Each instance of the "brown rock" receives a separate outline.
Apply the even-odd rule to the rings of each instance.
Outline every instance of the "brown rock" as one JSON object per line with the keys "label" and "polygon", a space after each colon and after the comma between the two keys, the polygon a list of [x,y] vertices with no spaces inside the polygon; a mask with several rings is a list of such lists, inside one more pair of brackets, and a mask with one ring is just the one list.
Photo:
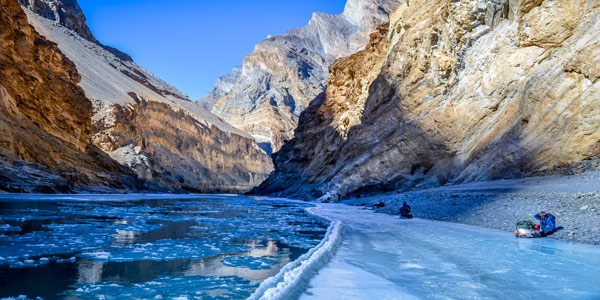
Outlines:
{"label": "brown rock", "polygon": [[132,189],[141,187],[134,178],[132,173],[90,144],[89,139],[92,132],[92,104],[77,85],[80,77],[73,63],[63,55],[55,44],[44,39],[28,24],[25,14],[15,0],[0,0],[0,158],[1,170],[0,189],[19,192],[26,191],[63,192],[90,187],[101,188]]}
{"label": "brown rock", "polygon": [[363,48],[367,44],[370,34],[380,25],[387,22],[390,14],[403,0],[348,0],[343,14],[333,15],[314,13],[308,25],[277,36],[270,36],[264,41],[256,45],[254,52],[246,57],[241,67],[236,67],[230,75],[220,78],[212,91],[200,100],[208,106],[212,106],[212,111],[236,127],[250,134],[266,148],[277,152],[284,142],[292,138],[300,114],[316,96],[324,92],[328,74],[327,69],[336,59],[350,55]]}
{"label": "brown rock", "polygon": [[598,61],[592,53],[598,50],[600,39],[599,5],[589,1],[477,1],[414,1],[402,6],[392,15],[389,29],[372,38],[372,46],[357,54],[339,61],[332,67],[325,96],[314,101],[301,117],[295,138],[273,157],[277,170],[254,192],[302,197],[312,194],[324,194],[323,199],[353,193],[418,188],[478,180],[518,177],[598,157],[600,138],[600,86],[597,80]]}
{"label": "brown rock", "polygon": [[136,104],[126,106],[114,105],[116,122],[107,128],[97,128],[96,132],[105,132],[110,134],[95,134],[94,139],[106,138],[103,140],[95,140],[96,144],[107,147],[111,156],[129,166],[142,178],[156,185],[163,190],[181,190],[197,192],[244,192],[261,183],[272,169],[269,157],[245,137],[224,131],[215,126],[208,127],[199,123],[183,111],[175,111],[167,104],[154,101],[147,101],[132,94],[136,99]]}
{"label": "brown rock", "polygon": [[94,105],[92,143],[110,155],[113,159],[130,168],[141,178],[163,191],[226,192],[247,191],[264,180],[272,169],[272,163],[268,155],[260,149],[251,136],[231,126],[196,103],[175,88],[131,61],[121,59],[97,44],[58,24],[27,10],[28,20],[41,34],[58,45],[69,59],[73,61],[82,79],[79,84]]}

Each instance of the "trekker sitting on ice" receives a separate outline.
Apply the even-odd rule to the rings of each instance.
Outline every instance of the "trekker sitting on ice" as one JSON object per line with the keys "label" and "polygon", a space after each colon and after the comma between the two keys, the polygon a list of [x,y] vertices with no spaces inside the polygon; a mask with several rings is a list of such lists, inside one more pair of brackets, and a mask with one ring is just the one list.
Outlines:
{"label": "trekker sitting on ice", "polygon": [[555,218],[552,214],[547,211],[543,211],[533,216],[537,219],[540,220],[540,230],[541,236],[545,236],[553,233],[556,229]]}
{"label": "trekker sitting on ice", "polygon": [[404,201],[402,206],[400,209],[400,213],[401,217],[408,218],[408,219],[413,218],[413,215],[410,214],[411,210],[411,207]]}

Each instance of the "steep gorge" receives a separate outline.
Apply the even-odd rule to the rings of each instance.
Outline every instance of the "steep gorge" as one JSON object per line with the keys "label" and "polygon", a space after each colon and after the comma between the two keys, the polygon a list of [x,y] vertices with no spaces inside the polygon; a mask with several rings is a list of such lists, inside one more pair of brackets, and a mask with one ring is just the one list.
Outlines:
{"label": "steep gorge", "polygon": [[[80,142],[85,142],[101,155],[113,163],[111,158],[122,164],[117,166],[126,174],[131,175],[146,183],[149,188],[162,191],[225,192],[237,192],[246,191],[262,182],[273,168],[269,157],[248,134],[236,129],[191,100],[178,90],[134,63],[129,57],[114,49],[104,46],[96,40],[87,26],[85,17],[75,0],[19,0],[27,16],[27,20],[42,36],[56,44],[78,77],[75,83],[85,101],[87,112],[79,117],[87,122],[56,130],[59,134],[68,135],[72,132],[85,131],[87,135],[82,135]],[[46,107],[61,99],[52,99],[45,102]],[[39,93],[52,93],[52,89],[40,89]],[[17,74],[9,74],[6,78],[19,79]],[[29,128],[27,132],[35,132],[36,128]],[[69,185],[70,181],[66,180],[65,185]]]}
{"label": "steep gorge", "polygon": [[592,0],[455,0],[437,1],[411,0],[398,8],[391,16],[389,25],[381,27],[365,50],[336,62],[331,68],[326,92],[315,99],[301,117],[293,139],[272,157],[277,169],[254,193],[331,200],[346,195],[373,191],[402,190],[489,179],[510,178],[546,173],[559,167],[600,157],[600,61],[594,54],[600,46],[600,2]]}
{"label": "steep gorge", "polygon": [[300,114],[316,96],[324,92],[329,67],[336,59],[350,55],[363,48],[368,42],[368,36],[378,26],[388,21],[389,15],[404,0],[348,0],[343,13],[336,15],[315,13],[307,26],[289,31],[282,35],[270,36],[264,41],[256,45],[254,52],[245,58],[242,66],[235,68],[232,73],[219,79],[214,89],[199,101],[208,107],[212,107],[212,111],[236,127],[252,135],[264,148],[274,152],[278,151],[284,142],[292,138]]}

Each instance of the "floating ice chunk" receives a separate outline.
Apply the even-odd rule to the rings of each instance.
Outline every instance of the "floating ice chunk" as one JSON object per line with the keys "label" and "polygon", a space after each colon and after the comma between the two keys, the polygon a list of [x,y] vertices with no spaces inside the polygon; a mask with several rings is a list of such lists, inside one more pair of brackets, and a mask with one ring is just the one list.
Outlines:
{"label": "floating ice chunk", "polygon": [[222,260],[222,263],[227,266],[235,267],[248,268],[254,270],[265,269],[269,269],[274,266],[280,263],[277,261],[262,257],[242,256],[230,256]]}
{"label": "floating ice chunk", "polygon": [[0,232],[17,232],[22,230],[21,227],[17,226],[12,226],[8,224],[0,224]]}
{"label": "floating ice chunk", "polygon": [[82,253],[78,255],[79,257],[91,259],[97,261],[107,261],[110,259],[111,255],[111,253],[102,251],[98,252],[92,252]]}
{"label": "floating ice chunk", "polygon": [[55,261],[58,263],[74,262],[76,261],[76,257],[70,257],[72,258],[64,259],[59,259]]}
{"label": "floating ice chunk", "polygon": [[236,299],[242,299],[246,298],[250,295],[251,290],[258,285],[235,276],[206,277],[202,276],[161,276],[149,282],[134,284],[136,285],[120,285],[104,283],[98,283],[76,284],[77,288],[73,293],[72,298],[91,299],[97,299],[98,295],[102,295],[109,299],[127,299],[131,298],[144,299]]}

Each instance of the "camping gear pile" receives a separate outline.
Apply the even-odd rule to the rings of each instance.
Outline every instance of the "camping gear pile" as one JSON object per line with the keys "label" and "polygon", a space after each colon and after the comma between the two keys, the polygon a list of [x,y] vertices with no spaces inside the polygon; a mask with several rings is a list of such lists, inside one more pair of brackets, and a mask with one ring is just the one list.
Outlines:
{"label": "camping gear pile", "polygon": [[516,230],[512,233],[514,233],[515,237],[532,238],[541,236],[540,229],[540,225],[536,225],[534,222],[527,220],[523,220],[525,221],[519,221],[516,225]]}

